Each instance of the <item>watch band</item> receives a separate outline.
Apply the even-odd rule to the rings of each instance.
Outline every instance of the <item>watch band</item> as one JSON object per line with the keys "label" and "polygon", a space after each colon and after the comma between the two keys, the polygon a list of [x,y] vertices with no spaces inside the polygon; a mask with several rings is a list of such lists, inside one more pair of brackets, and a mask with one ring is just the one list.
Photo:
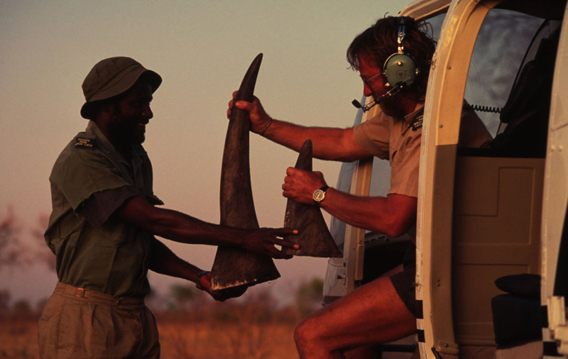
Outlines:
{"label": "watch band", "polygon": [[324,200],[326,196],[326,192],[329,187],[330,186],[325,185],[320,188],[315,190],[313,193],[312,198],[315,204],[318,205]]}

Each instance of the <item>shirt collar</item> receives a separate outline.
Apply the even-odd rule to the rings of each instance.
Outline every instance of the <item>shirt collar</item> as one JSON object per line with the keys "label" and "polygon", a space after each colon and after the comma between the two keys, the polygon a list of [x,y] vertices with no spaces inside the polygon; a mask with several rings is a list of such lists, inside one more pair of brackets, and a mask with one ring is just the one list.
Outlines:
{"label": "shirt collar", "polygon": [[112,149],[114,151],[115,151],[114,147],[103,133],[95,122],[90,120],[87,125],[86,132],[88,134],[93,135],[98,139],[99,145],[101,145],[104,149],[108,151]]}
{"label": "shirt collar", "polygon": [[[113,153],[113,156],[118,156],[118,158],[123,158],[104,134],[98,126],[95,121],[89,120],[86,130],[86,133],[94,136],[98,139],[98,143],[106,152]],[[133,158],[141,157],[146,153],[142,146],[137,145],[132,147]]]}
{"label": "shirt collar", "polygon": [[404,117],[404,121],[409,124],[409,125],[414,123],[416,121],[417,117],[423,113],[424,108],[424,104],[422,103],[417,103],[417,104],[414,111],[412,113],[408,114]]}

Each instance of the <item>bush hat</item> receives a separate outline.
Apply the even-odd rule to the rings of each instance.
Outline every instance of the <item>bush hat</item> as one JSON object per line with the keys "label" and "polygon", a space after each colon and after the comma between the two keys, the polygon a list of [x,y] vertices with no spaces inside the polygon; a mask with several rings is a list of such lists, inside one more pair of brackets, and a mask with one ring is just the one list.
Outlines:
{"label": "bush hat", "polygon": [[86,102],[81,109],[81,115],[83,118],[90,119],[94,117],[96,108],[95,102],[108,99],[121,94],[130,89],[138,80],[143,74],[151,86],[153,93],[160,85],[163,79],[155,72],[144,68],[140,63],[129,57],[111,57],[103,60],[97,63],[91,70],[83,82],[82,87]]}

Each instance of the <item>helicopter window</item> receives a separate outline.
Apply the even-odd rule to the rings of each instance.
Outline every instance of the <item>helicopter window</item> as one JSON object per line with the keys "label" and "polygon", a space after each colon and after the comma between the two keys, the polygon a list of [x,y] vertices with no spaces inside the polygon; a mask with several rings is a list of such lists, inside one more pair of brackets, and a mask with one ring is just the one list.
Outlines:
{"label": "helicopter window", "polygon": [[465,98],[474,109],[492,135],[496,134],[500,123],[499,116],[500,109],[505,105],[519,68],[522,64],[523,58],[537,30],[542,23],[542,19],[507,10],[493,9],[487,15],[478,35],[471,60],[465,93]]}
{"label": "helicopter window", "polygon": [[495,139],[484,146],[488,151],[476,154],[503,157],[545,158],[552,81],[558,41],[560,21],[548,20],[502,9],[493,9],[487,16],[478,36],[472,58],[466,89],[466,98],[491,133],[495,135]]}

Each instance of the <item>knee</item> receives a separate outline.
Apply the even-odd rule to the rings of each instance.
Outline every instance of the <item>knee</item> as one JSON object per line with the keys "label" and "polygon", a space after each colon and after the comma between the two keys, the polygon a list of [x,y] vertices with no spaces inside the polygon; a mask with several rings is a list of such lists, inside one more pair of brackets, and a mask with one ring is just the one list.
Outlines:
{"label": "knee", "polygon": [[294,334],[294,338],[296,345],[299,349],[308,347],[309,345],[313,345],[321,341],[321,333],[317,330],[318,326],[316,325],[315,320],[311,318],[307,318],[300,322],[295,329]]}

